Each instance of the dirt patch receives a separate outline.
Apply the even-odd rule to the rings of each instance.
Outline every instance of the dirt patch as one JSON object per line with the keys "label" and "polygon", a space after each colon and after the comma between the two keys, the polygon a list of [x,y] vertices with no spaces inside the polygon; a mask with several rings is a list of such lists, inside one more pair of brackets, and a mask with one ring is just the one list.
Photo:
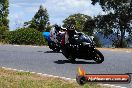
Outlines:
{"label": "dirt patch", "polygon": [[101,50],[105,50],[118,51],[123,51],[128,52],[132,52],[132,48],[97,48],[97,49]]}

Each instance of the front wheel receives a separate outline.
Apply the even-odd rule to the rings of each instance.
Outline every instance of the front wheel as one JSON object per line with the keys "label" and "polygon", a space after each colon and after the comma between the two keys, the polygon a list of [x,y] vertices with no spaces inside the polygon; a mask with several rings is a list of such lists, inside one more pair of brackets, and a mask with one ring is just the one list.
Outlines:
{"label": "front wheel", "polygon": [[95,49],[94,52],[95,52],[94,61],[96,61],[98,63],[102,63],[104,60],[104,56],[103,55],[99,50]]}

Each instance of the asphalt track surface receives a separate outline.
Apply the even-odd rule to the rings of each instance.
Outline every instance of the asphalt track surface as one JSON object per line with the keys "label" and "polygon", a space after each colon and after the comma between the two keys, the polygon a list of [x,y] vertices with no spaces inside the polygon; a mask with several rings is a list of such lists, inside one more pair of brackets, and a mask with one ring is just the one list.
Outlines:
{"label": "asphalt track surface", "polygon": [[[81,66],[82,67],[86,70],[87,73],[100,74],[117,74],[132,73],[132,52],[120,51],[101,50],[105,58],[104,62],[102,64],[98,64],[93,61],[87,60],[79,60],[77,59],[76,63],[71,63],[60,53],[56,53],[51,50],[47,47],[40,47],[26,46],[22,46],[4,45],[0,45],[0,67],[6,67],[11,68],[28,71],[33,71],[35,72],[48,74],[57,76],[61,76],[75,79],[77,72],[77,68]],[[132,82],[128,84],[113,84],[115,85],[130,88],[132,88]]]}

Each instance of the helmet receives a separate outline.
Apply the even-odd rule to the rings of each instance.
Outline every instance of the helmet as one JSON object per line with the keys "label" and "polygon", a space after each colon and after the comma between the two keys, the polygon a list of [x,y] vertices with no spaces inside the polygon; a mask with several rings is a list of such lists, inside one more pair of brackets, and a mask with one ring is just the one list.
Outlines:
{"label": "helmet", "polygon": [[69,21],[69,25],[68,23],[67,28],[69,30],[75,30],[76,21],[74,19],[73,21]]}
{"label": "helmet", "polygon": [[56,24],[53,26],[56,28],[60,27]]}
{"label": "helmet", "polygon": [[75,30],[75,26],[71,24],[67,26],[67,29],[70,30]]}
{"label": "helmet", "polygon": [[61,27],[56,24],[54,26],[56,30],[56,31],[60,31]]}

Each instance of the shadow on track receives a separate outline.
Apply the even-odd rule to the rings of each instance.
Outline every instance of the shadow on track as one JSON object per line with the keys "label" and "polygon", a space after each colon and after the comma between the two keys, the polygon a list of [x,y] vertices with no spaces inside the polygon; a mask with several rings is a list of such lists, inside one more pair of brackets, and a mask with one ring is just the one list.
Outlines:
{"label": "shadow on track", "polygon": [[59,64],[71,63],[72,64],[99,64],[95,62],[91,62],[79,61],[71,62],[68,60],[57,60],[59,61],[54,61],[54,63]]}
{"label": "shadow on track", "polygon": [[59,52],[51,51],[47,51],[43,53],[61,53],[63,52]]}

